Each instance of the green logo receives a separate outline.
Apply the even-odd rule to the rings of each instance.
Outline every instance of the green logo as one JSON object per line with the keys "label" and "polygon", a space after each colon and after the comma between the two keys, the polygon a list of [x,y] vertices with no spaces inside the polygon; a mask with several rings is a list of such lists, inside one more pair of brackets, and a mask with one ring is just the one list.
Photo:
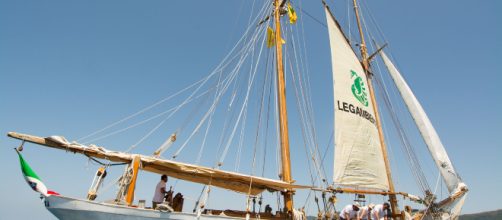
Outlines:
{"label": "green logo", "polygon": [[359,102],[365,106],[368,106],[368,100],[367,96],[366,89],[363,79],[359,76],[357,74],[355,71],[351,70],[351,78],[354,78],[355,76],[354,82],[351,87],[352,92],[355,97]]}

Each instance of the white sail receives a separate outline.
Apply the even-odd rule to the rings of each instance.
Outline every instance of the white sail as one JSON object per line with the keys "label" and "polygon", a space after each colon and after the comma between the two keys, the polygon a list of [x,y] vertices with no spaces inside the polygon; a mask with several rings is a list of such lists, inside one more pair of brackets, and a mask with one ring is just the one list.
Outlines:
{"label": "white sail", "polygon": [[421,105],[400,73],[394,65],[382,50],[380,54],[384,62],[388,69],[390,74],[398,89],[417,126],[437,166],[438,167],[450,193],[454,193],[465,187],[460,178],[455,171],[453,166],[439,137]]}
{"label": "white sail", "polygon": [[326,12],[331,50],[334,91],[335,125],[335,136],[334,183],[340,185],[384,190],[388,190],[389,186],[375,119],[375,116],[367,84],[367,79],[364,71],[358,59],[329,10],[326,7]]}

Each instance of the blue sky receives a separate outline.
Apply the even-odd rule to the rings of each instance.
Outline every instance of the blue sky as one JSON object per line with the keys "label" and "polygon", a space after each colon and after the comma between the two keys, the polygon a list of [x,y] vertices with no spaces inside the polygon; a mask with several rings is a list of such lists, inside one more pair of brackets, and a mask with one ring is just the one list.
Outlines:
{"label": "blue sky", "polygon": [[[12,131],[43,136],[62,135],[71,140],[78,139],[176,92],[210,73],[229,51],[240,37],[248,21],[250,1],[128,1],[34,1],[28,0],[18,1],[0,0],[0,96],[2,101],[0,118],[2,135]],[[501,169],[502,142],[499,137],[502,133],[502,100],[498,86],[502,78],[499,67],[502,33],[499,25],[501,5],[500,1],[427,1],[413,2],[384,0],[365,2],[385,34],[392,55],[434,124],[455,166],[471,190],[464,208],[465,214],[502,208],[498,200],[502,195],[496,188],[502,180]],[[323,150],[328,144],[332,128],[332,105],[331,68],[326,27],[297,9],[304,26],[312,93],[319,144]],[[68,196],[84,198],[97,167],[84,157],[28,144],[24,152],[25,158],[50,188]],[[4,136],[0,140],[1,162],[4,172],[0,193],[3,197],[0,206],[1,219],[54,218],[45,209],[35,193],[24,183],[13,148],[20,143]],[[139,140],[156,123],[148,123],[127,133],[92,142],[114,150],[124,150]],[[396,178],[396,184],[405,188],[414,183],[407,174],[398,145],[390,124],[386,124]],[[293,149],[295,179],[300,183],[308,184],[308,174],[304,171],[305,156],[302,152],[298,120],[291,119],[292,142],[298,149]],[[150,201],[158,175],[142,173],[137,197]],[[135,152],[149,154],[174,130],[166,125]],[[241,197],[217,190],[226,200],[213,195],[210,205],[221,208],[230,203],[237,208],[244,208],[245,200]],[[293,1],[316,19],[326,23],[320,1]],[[344,28],[348,28],[346,1],[329,1]],[[181,182],[175,186],[190,198],[198,196],[201,186]],[[180,156],[180,160],[189,161],[196,157],[199,148],[187,147]],[[437,173],[430,162],[424,169],[434,186]],[[407,118],[412,140],[424,149],[423,144]],[[249,171],[249,158],[242,158],[240,170]],[[121,168],[113,168],[109,183],[122,172]],[[330,179],[332,159],[326,159],[325,168]],[[113,185],[100,199],[113,198]],[[235,158],[229,157],[226,169],[233,170]],[[159,108],[167,109],[182,99],[176,99]],[[306,195],[298,193],[297,205],[303,204]],[[419,150],[417,154],[427,162],[427,152]],[[183,123],[184,116],[172,120],[172,124]],[[291,109],[290,118],[297,118],[298,113]],[[265,199],[274,200],[276,195],[268,195]],[[216,116],[215,123],[223,124]]]}

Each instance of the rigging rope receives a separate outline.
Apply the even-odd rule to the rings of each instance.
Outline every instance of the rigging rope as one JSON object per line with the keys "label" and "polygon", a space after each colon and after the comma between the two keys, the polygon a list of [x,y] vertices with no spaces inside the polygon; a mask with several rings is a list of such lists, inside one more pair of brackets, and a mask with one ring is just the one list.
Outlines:
{"label": "rigging rope", "polygon": [[130,164],[128,162],[120,163],[104,163],[90,156],[83,154],[91,160],[103,166],[109,167],[113,166],[124,165]]}
{"label": "rigging rope", "polygon": [[79,142],[93,136],[106,130],[116,125],[126,121],[149,110],[171,99],[193,87],[198,84],[205,80],[208,76],[204,78],[175,93],[174,94],[167,97],[137,112],[124,118],[113,123],[103,128],[78,139],[77,138],[77,142]]}
{"label": "rigging rope", "polygon": [[[138,126],[157,118],[169,113],[170,113],[176,109],[176,106],[165,111],[155,115],[142,121],[136,123],[122,129],[117,130],[101,136],[82,143],[83,144],[88,144],[111,136],[120,133]],[[190,102],[199,98],[207,94],[210,90],[207,90],[207,91],[198,96],[194,98],[189,101]]]}
{"label": "rigging rope", "polygon": [[322,22],[318,19],[306,11],[300,6],[297,8],[299,8],[301,12],[309,17],[317,23],[321,25],[322,26],[327,28],[326,24]]}
{"label": "rigging rope", "polygon": [[[216,106],[220,101],[222,97],[237,77],[239,75],[241,67],[250,53],[254,48],[254,44],[262,35],[266,31],[265,27],[256,27],[255,30],[250,38],[249,42],[244,43],[243,49],[239,51],[235,57],[240,56],[239,60],[237,62],[235,67],[231,70],[229,74],[224,81],[223,85],[216,96],[216,98],[213,103],[208,112],[206,113],[192,133],[182,146],[177,150],[173,157],[174,158],[184,149],[188,142],[198,130],[211,114],[211,112],[215,111]],[[239,115],[239,121],[242,116],[242,110]],[[256,26],[251,26],[247,28],[249,29]],[[235,127],[233,132],[235,135]],[[228,150],[229,143],[226,148]],[[247,38],[246,36],[242,38]],[[226,154],[224,150],[224,155]]]}
{"label": "rigging rope", "polygon": [[[433,195],[434,195],[438,192],[437,191],[441,178],[441,174],[439,171],[438,174],[435,187]],[[426,216],[427,212],[428,212],[432,205],[434,205],[434,203],[433,202],[429,202],[429,204],[426,208],[424,213],[421,217],[420,220],[423,220]]]}
{"label": "rigging rope", "polygon": [[[320,181],[326,179],[322,173],[321,168],[319,162],[319,152],[317,149],[316,132],[313,123],[313,113],[309,111],[309,105],[307,100],[311,97],[306,97],[306,93],[305,89],[301,80],[302,76],[300,75],[301,71],[299,65],[302,62],[298,59],[294,36],[291,27],[290,29],[293,52],[294,57],[287,56],[287,60],[291,59],[295,59],[296,67],[296,71],[293,68],[292,61],[289,66],[291,72],[292,80],[294,85],[298,111],[300,112],[300,118],[303,126],[301,126],[302,134],[304,141],[304,145],[307,155],[309,155],[307,152],[307,146],[309,146],[310,156],[306,157],[312,159],[314,164],[315,170],[318,172],[316,177],[322,179],[318,181],[321,183],[326,181]],[[310,161],[309,164],[309,170],[311,177],[312,184],[315,185],[315,181],[313,177],[312,171],[310,169]],[[297,75],[295,77],[295,71]]]}
{"label": "rigging rope", "polygon": [[[300,25],[301,33],[298,33],[298,28],[296,33],[299,37],[297,42],[298,42],[300,54],[303,50],[303,56],[297,56],[300,58],[297,64],[297,73],[303,73],[304,80],[300,80],[300,82],[304,82],[301,87],[307,89],[302,89],[304,96],[306,104],[306,108],[308,113],[308,122],[310,122],[310,126],[312,131],[315,150],[317,153],[317,157],[320,158],[318,145],[318,141],[313,108],[312,96],[310,78],[310,68],[309,64],[308,59],[302,59],[304,57],[308,57],[305,34],[305,30],[304,26],[303,19],[300,19]],[[324,158],[323,158],[318,165],[322,171],[323,175],[322,179],[325,180],[327,175],[324,166]],[[303,41],[300,44],[300,38]],[[298,63],[300,64],[300,68],[298,67]],[[301,75],[297,78],[301,79]],[[324,156],[325,158],[326,154],[325,152]],[[333,135],[333,132],[330,134]],[[296,58],[296,51],[295,56]]]}
{"label": "rigging rope", "polygon": [[[262,171],[261,175],[263,178],[265,171],[266,163],[268,139],[268,133],[270,122],[269,124],[270,114],[271,104],[272,90],[273,86],[272,85],[273,82],[272,79],[269,79],[268,91],[268,95],[266,119],[266,127],[264,133],[265,134],[263,146],[263,154]],[[265,72],[265,74],[269,75],[274,73],[269,69],[269,61],[270,53],[267,53],[267,62]]]}
{"label": "rigging rope", "polygon": [[[255,71],[251,74],[248,83],[247,91],[241,109],[237,118],[237,120],[233,129],[222,154],[222,155],[218,161],[218,164],[222,164],[226,156],[229,147],[235,134],[236,129],[242,117],[244,110],[247,106],[249,98],[250,91],[253,84],[256,73],[257,68],[255,66]],[[263,39],[261,43],[260,52],[259,50],[258,60],[261,55],[266,38],[264,36]],[[256,38],[260,37],[261,34],[263,37],[266,30],[265,26],[263,26],[261,31],[259,31]],[[258,65],[259,61],[255,64]],[[255,41],[259,39],[257,39],[252,40]]]}
{"label": "rigging rope", "polygon": [[[198,156],[196,160],[195,164],[199,164],[202,157],[202,155],[205,145],[207,136],[209,131],[211,127],[212,122],[212,118],[214,114],[214,111],[213,111],[210,116],[208,123],[201,146],[199,150]],[[218,79],[218,83],[216,87],[216,91],[219,91],[221,85],[221,81],[222,71]],[[213,98],[213,100],[216,100],[218,92],[215,92],[215,94]]]}

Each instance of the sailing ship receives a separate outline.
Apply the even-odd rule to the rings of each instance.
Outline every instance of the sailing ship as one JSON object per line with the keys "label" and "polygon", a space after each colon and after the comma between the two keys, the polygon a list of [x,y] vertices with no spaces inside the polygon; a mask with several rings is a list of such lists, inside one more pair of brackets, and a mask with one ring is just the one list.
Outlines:
{"label": "sailing ship", "polygon": [[[385,46],[376,48],[374,54],[369,54],[356,0],[352,0],[358,27],[360,56],[358,55],[327,4],[323,2],[330,45],[334,94],[334,160],[334,171],[332,184],[322,177],[318,184],[297,184],[292,178],[286,95],[285,73],[289,67],[292,73],[295,64],[285,63],[284,53],[291,38],[283,39],[287,30],[282,23],[295,24],[297,17],[292,1],[286,0],[273,0],[264,4],[238,44],[243,49],[232,51],[209,76],[187,88],[194,90],[182,104],[167,112],[171,116],[188,102],[200,97],[213,102],[193,131],[170,159],[163,158],[162,154],[171,148],[181,135],[176,131],[151,155],[145,155],[114,151],[95,145],[68,141],[62,136],[41,137],[9,131],[8,136],[23,141],[19,151],[26,142],[84,155],[95,161],[105,160],[92,183],[86,199],[71,198],[48,191],[21,156],[21,162],[26,179],[34,189],[42,193],[45,207],[59,219],[251,219],[300,219],[305,218],[305,213],[293,206],[295,191],[308,190],[322,193],[324,199],[328,195],[323,208],[319,208],[318,219],[338,219],[335,212],[336,196],[342,193],[361,195],[379,195],[389,197],[392,219],[406,219],[405,215],[398,203],[397,196],[400,195],[424,207],[413,214],[415,219],[457,219],[467,194],[468,189],[454,168],[438,135],[421,105],[399,71],[385,52]],[[268,96],[276,99],[275,107],[280,161],[280,179],[268,178],[259,175],[234,172],[222,169],[222,158],[213,167],[177,161],[177,157],[193,135],[198,132],[204,123],[208,123],[205,136],[209,130],[216,106],[221,103],[230,86],[235,83],[242,64],[249,54],[254,53],[255,60],[249,69],[248,87],[244,89],[243,106],[248,106],[248,97],[255,74],[263,69],[257,68],[262,50],[270,50],[271,68],[264,72],[273,74],[264,76],[264,80],[275,86],[275,91],[269,88]],[[381,58],[406,105],[447,187],[449,195],[438,202],[433,191],[424,190],[424,196],[417,196],[396,190],[392,179],[389,160],[373,83],[375,79],[371,64],[377,56]],[[197,201],[193,212],[172,209],[170,200],[160,209],[153,209],[134,203],[136,183],[139,171],[163,174],[176,179],[200,184],[204,186],[201,198]],[[248,205],[242,211],[206,209],[204,202],[210,192],[211,186],[246,195]],[[119,188],[115,200],[97,203],[95,199],[111,162],[123,164],[127,167],[118,182]],[[266,191],[281,194],[283,207],[275,213],[251,210],[251,203]],[[219,79],[206,93],[200,90],[211,77]],[[315,167],[319,170],[320,153],[314,151],[311,155]],[[238,124],[247,115],[242,106],[235,118]],[[303,113],[311,111],[310,103],[301,100]],[[233,63],[234,67],[227,76],[223,74],[223,68]],[[221,153],[226,155],[232,142],[227,140]],[[232,106],[236,93],[232,93],[227,104]],[[236,132],[237,126],[230,130],[231,140]],[[411,160],[415,162],[411,149],[407,148]],[[262,94],[261,110],[265,99]],[[424,175],[417,174],[419,181]],[[208,94],[214,94],[213,99],[209,98]],[[311,129],[312,123],[305,126]],[[260,114],[259,121],[265,117]]]}

